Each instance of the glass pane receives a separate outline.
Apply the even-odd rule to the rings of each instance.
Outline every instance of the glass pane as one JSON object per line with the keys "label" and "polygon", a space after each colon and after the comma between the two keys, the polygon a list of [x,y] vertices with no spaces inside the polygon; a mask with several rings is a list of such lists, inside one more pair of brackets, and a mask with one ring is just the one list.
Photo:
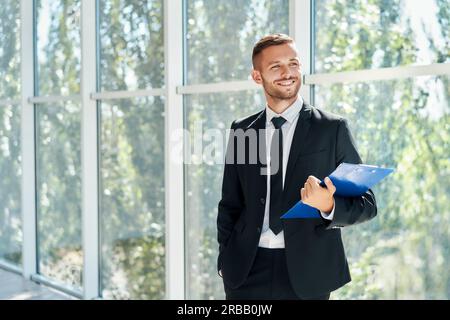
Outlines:
{"label": "glass pane", "polygon": [[101,103],[101,158],[100,162],[101,182],[100,192],[101,200],[100,224],[101,228],[101,284],[103,297],[107,299],[165,299],[165,226],[164,187],[164,99],[157,97],[132,99],[110,101]]}
{"label": "glass pane", "polygon": [[13,106],[0,106],[0,222],[0,259],[18,265],[22,263],[22,232],[21,209],[21,165],[20,128],[21,110],[19,105]]}
{"label": "glass pane", "polygon": [[36,140],[37,174],[37,217],[38,247],[38,265],[39,273],[63,283],[78,288],[82,286],[82,269],[83,263],[81,229],[81,156],[80,150],[81,132],[81,109],[79,105],[67,101],[64,105],[36,105],[36,122],[37,136]]}
{"label": "glass pane", "polygon": [[132,90],[148,88],[162,88],[164,83],[164,47],[163,24],[163,0],[154,1],[140,0],[135,1],[115,0],[105,0],[99,2],[100,16],[100,68],[101,89],[106,90]]}
{"label": "glass pane", "polygon": [[[19,105],[2,105],[0,109],[0,219],[0,259],[19,266],[22,261],[22,232],[21,209],[21,159],[20,136],[20,123],[21,111]],[[0,79],[0,99],[20,99],[20,2],[7,0],[0,3]]]}
{"label": "glass pane", "polygon": [[0,99],[12,99],[20,97],[20,1],[12,0],[8,0],[0,2],[0,80]]}
{"label": "glass pane", "polygon": [[374,188],[378,209],[378,216],[368,223],[352,228],[343,228],[343,234],[354,282],[333,294],[337,299],[449,299],[450,263],[450,202],[447,194],[450,189],[450,77],[421,77],[414,79],[318,87],[316,95],[317,106],[341,115],[348,119],[362,158],[365,163],[396,168],[394,174]]}
{"label": "glass pane", "polygon": [[394,0],[390,1],[380,0],[369,1],[363,0],[352,1],[332,0],[315,0],[315,36],[316,40],[315,49],[315,72],[320,73],[387,67],[392,67],[411,64],[427,64],[439,62],[450,62],[450,4],[448,0]]}
{"label": "glass pane", "polygon": [[[186,98],[186,113],[185,128],[190,132],[190,157],[185,157],[185,204],[186,258],[187,295],[188,299],[224,299],[223,283],[217,273],[216,263],[218,254],[217,231],[217,208],[220,198],[223,173],[223,161],[228,137],[226,130],[230,129],[232,121],[264,109],[265,101],[261,91],[246,91],[232,94],[211,94],[193,95]],[[194,144],[199,134],[210,137],[209,141],[203,140],[203,147],[200,151]],[[211,151],[217,146],[218,153]]]}
{"label": "glass pane", "polygon": [[270,33],[288,33],[288,0],[235,0],[231,1],[213,0],[187,0],[186,34],[187,74],[187,83],[194,84],[216,82],[231,80],[241,80],[250,79],[250,72],[252,68],[251,57],[254,44],[263,36]]}
{"label": "glass pane", "polygon": [[37,24],[37,64],[38,82],[37,87],[39,95],[60,95],[75,94],[80,92],[80,4],[81,0],[36,0]]}

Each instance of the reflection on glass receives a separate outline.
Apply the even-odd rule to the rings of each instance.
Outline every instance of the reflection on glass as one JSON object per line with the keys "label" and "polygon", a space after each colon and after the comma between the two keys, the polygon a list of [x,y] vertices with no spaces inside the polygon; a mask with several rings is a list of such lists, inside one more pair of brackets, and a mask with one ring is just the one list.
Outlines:
{"label": "reflection on glass", "polygon": [[0,80],[0,99],[12,99],[20,97],[20,15],[20,1],[12,0],[5,0],[0,2]]}
{"label": "reflection on glass", "polygon": [[21,114],[19,105],[13,106],[0,106],[0,259],[18,265],[22,263],[22,232],[21,209],[21,175],[20,120]]}
{"label": "reflection on glass", "polygon": [[450,187],[450,107],[450,77],[422,77],[414,79],[316,87],[316,106],[341,115],[348,119],[362,158],[365,163],[396,168],[392,176],[374,188],[378,206],[378,215],[372,222],[353,228],[343,228],[343,234],[353,278],[352,283],[335,293],[334,298],[342,299],[449,299],[450,259],[450,205],[448,194]]}
{"label": "reflection on glass", "polygon": [[39,273],[70,286],[77,288],[82,286],[82,271],[83,261],[81,235],[81,160],[80,155],[81,109],[79,105],[66,101],[64,105],[37,105],[36,110],[36,125],[37,135],[36,140],[37,176],[37,221],[38,269]]}
{"label": "reflection on glass", "polygon": [[80,0],[36,0],[37,26],[37,61],[38,83],[38,91],[39,95],[64,95],[80,93]]}
{"label": "reflection on glass", "polygon": [[[21,209],[21,163],[20,158],[21,154],[20,141],[20,105],[1,105],[0,110],[0,259],[18,266],[22,260],[22,232]],[[7,99],[18,99],[20,95],[20,62],[20,1],[7,0],[0,3],[0,80],[0,100]]]}
{"label": "reflection on glass", "polygon": [[315,72],[320,73],[398,66],[412,64],[426,64],[450,61],[450,3],[446,0],[400,0],[386,1],[382,0],[368,1],[315,0],[315,54]]}
{"label": "reflection on glass", "polygon": [[165,249],[164,170],[164,100],[158,96],[125,100],[115,100],[111,102],[101,102],[101,156],[100,163],[101,181],[100,194],[101,198],[100,217],[101,243],[101,279],[102,297],[109,299],[163,299],[165,295]]}
{"label": "reflection on glass", "polygon": [[207,0],[187,0],[186,30],[187,52],[187,80],[189,84],[194,84],[216,82],[231,80],[243,80],[248,79],[252,68],[251,57],[253,46],[261,37],[269,33],[288,33],[288,0],[245,0],[235,1]]}
{"label": "reflection on glass", "polygon": [[[264,109],[265,103],[262,91],[247,91],[233,94],[206,94],[189,96],[186,100],[185,108],[186,112],[185,127],[190,133],[190,138],[193,143],[197,133],[205,134],[207,130],[212,133],[211,140],[203,142],[202,154],[198,154],[192,143],[190,151],[192,162],[185,166],[185,209],[186,255],[187,299],[224,299],[224,294],[222,280],[217,274],[216,264],[218,255],[217,232],[217,207],[220,199],[223,173],[223,165],[214,161],[216,154],[209,154],[210,146],[213,146],[216,136],[210,129],[214,130],[223,138],[222,145],[226,148],[226,130],[230,128],[232,121],[247,116]],[[218,157],[223,161],[224,156],[223,152]],[[196,162],[203,158],[207,161]]]}
{"label": "reflection on glass", "polygon": [[132,90],[148,88],[163,88],[164,74],[163,0],[154,0],[150,1],[144,0],[132,1],[120,0],[116,1],[110,0],[99,1],[100,19],[100,76],[103,90]]}

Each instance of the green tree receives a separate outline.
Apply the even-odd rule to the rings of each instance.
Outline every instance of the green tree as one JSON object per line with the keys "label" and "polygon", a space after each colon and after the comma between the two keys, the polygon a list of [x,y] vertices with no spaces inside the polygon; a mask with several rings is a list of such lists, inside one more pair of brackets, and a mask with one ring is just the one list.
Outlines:
{"label": "green tree", "polygon": [[[161,299],[165,297],[165,221],[164,198],[165,191],[164,178],[164,99],[160,97],[150,97],[102,102],[100,106],[101,122],[100,156],[101,184],[101,215],[102,291],[106,298]],[[160,88],[164,86],[163,2],[136,0],[132,1],[116,0],[100,1],[100,85],[102,90],[132,90],[150,88]]]}
{"label": "green tree", "polygon": [[[0,224],[0,258],[14,264],[19,265],[22,259],[21,248],[22,243],[21,200],[20,192],[21,188],[20,133],[20,105],[1,105],[0,110]],[[19,20],[20,8],[19,1],[2,1],[0,19],[0,79],[0,100],[14,99],[20,99],[20,24]]]}

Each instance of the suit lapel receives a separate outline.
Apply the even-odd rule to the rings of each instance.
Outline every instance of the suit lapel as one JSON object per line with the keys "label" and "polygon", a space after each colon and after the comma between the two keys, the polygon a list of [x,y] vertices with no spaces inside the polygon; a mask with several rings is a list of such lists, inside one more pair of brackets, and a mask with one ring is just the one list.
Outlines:
{"label": "suit lapel", "polygon": [[303,103],[303,104],[295,130],[291,146],[285,177],[284,190],[283,194],[287,193],[285,192],[289,187],[297,161],[298,156],[305,151],[306,141],[310,141],[308,135],[311,124],[310,119],[312,110],[310,105]]}
{"label": "suit lapel", "polygon": [[[306,145],[305,141],[309,141],[310,128],[311,124],[310,120],[312,111],[311,106],[305,103],[303,104],[295,130],[289,156],[285,177],[283,196],[284,199],[287,190],[291,182],[297,161],[298,156],[305,152]],[[262,174],[266,169],[266,150],[265,131],[259,131],[266,129],[266,112],[264,109],[258,116],[246,129],[256,129],[258,145],[258,158],[257,165],[249,167],[255,168],[255,171],[251,170],[250,178],[255,182],[255,192],[261,197],[266,197],[267,189],[267,176]],[[285,203],[285,198],[282,202]],[[261,161],[263,158],[264,162]]]}

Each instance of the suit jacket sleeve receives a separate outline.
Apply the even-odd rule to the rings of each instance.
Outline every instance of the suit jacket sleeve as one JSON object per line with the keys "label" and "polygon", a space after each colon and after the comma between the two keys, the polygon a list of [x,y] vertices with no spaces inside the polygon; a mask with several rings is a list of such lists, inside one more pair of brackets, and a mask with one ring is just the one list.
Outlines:
{"label": "suit jacket sleeve", "polygon": [[[325,222],[327,225],[326,229],[330,229],[334,227],[343,227],[360,223],[367,221],[375,217],[377,213],[377,208],[374,193],[369,189],[364,195],[357,197],[348,197],[334,196],[335,202],[335,210],[333,220]],[[343,162],[357,164],[362,163],[346,120],[341,118],[338,128],[336,146],[336,166]]]}
{"label": "suit jacket sleeve", "polygon": [[[233,131],[236,126],[234,121],[231,127],[231,132],[229,138],[226,154],[223,179],[221,200],[219,202],[218,207],[217,226],[219,249],[219,253],[217,267],[219,272],[222,264],[221,260],[222,254],[225,249],[230,236],[234,227],[235,223],[239,217],[244,207],[244,200],[242,188],[239,178],[235,162],[236,152],[236,144],[232,143],[234,139]],[[227,163],[230,158],[234,161],[232,163]]]}

